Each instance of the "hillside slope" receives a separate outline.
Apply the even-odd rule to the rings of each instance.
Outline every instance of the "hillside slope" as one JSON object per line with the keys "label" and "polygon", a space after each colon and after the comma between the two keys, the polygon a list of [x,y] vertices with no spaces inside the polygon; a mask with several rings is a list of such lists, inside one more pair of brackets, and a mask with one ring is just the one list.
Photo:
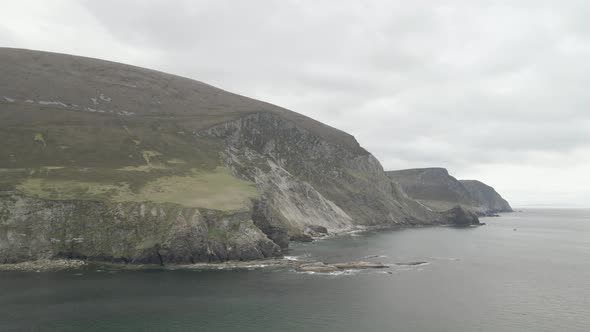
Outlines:
{"label": "hillside slope", "polygon": [[280,255],[290,240],[312,232],[313,226],[324,226],[331,232],[340,232],[359,225],[425,224],[449,222],[449,214],[436,213],[410,198],[387,177],[379,162],[350,135],[304,116],[273,105],[230,93],[200,82],[151,70],[88,58],[26,50],[0,48],[0,169],[0,262],[12,262],[42,258],[71,257],[144,263],[215,261],[234,259],[255,259]]}

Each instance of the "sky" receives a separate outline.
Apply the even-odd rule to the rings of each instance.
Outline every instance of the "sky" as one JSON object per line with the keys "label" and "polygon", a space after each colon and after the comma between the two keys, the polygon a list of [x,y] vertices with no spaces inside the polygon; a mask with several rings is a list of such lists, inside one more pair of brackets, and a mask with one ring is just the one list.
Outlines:
{"label": "sky", "polygon": [[25,48],[88,56],[142,66],[196,79],[227,90],[282,106],[353,134],[362,145],[379,159],[386,170],[435,166],[447,168],[458,179],[477,179],[492,185],[514,206],[590,207],[590,20],[590,2],[585,0],[454,1],[354,0],[188,0],[184,1],[156,0],[23,0],[15,1],[1,0],[0,46]]}

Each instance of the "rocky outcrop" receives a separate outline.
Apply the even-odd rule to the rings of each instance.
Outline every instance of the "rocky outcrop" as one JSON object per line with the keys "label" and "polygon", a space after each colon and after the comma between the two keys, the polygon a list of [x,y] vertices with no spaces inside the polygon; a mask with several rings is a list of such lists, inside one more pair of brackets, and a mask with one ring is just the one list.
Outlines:
{"label": "rocky outcrop", "polygon": [[461,182],[468,192],[490,212],[492,213],[501,212],[511,212],[513,211],[509,203],[496,192],[494,188],[476,180],[461,180]]}
{"label": "rocky outcrop", "polygon": [[510,212],[512,210],[506,201],[497,194],[494,189],[478,181],[458,180],[449,174],[447,170],[443,168],[420,168],[395,171],[388,171],[387,174],[391,180],[397,183],[407,195],[434,210],[444,212],[458,206],[482,216],[494,214],[498,212]]}
{"label": "rocky outcrop", "polygon": [[320,234],[327,235],[328,233],[328,231],[326,227],[318,225],[311,225],[309,226],[308,227],[308,231],[313,233],[316,234]]}
{"label": "rocky outcrop", "polygon": [[447,224],[455,226],[462,227],[476,225],[481,225],[478,218],[476,213],[469,211],[458,206],[450,210],[443,212],[443,214]]}

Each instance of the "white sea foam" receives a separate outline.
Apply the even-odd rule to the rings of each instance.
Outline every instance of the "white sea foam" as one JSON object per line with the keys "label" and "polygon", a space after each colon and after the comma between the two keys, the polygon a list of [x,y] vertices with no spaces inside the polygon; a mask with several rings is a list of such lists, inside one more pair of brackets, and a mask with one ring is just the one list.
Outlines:
{"label": "white sea foam", "polygon": [[61,106],[66,108],[68,107],[65,103],[58,101],[39,101],[38,103],[41,105],[54,105]]}
{"label": "white sea foam", "polygon": [[100,99],[101,100],[107,102],[111,102],[112,98],[111,97],[107,97],[103,94],[101,93],[99,97]]}
{"label": "white sea foam", "polygon": [[299,273],[311,275],[328,276],[339,276],[351,274],[346,271],[342,270],[344,271],[325,272],[312,272],[314,271],[297,272]]}
{"label": "white sea foam", "polygon": [[312,275],[325,276],[348,276],[357,274],[361,272],[362,270],[355,269],[351,269],[349,270],[341,270],[330,272],[324,272],[304,271],[296,271],[297,273],[304,274]]}
{"label": "white sea foam", "polygon": [[253,269],[264,268],[269,266],[271,265],[265,264],[254,264],[250,265],[246,265],[242,267],[249,269]]}

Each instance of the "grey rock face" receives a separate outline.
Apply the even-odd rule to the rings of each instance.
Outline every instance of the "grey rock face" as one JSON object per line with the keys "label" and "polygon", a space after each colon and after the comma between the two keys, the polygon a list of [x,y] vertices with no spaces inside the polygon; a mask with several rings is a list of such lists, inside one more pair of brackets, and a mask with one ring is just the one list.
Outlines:
{"label": "grey rock face", "polygon": [[458,206],[454,208],[443,213],[445,219],[445,223],[450,225],[462,227],[476,225],[481,225],[477,216],[474,212],[468,211]]}
{"label": "grey rock face", "polygon": [[208,210],[183,208],[178,206],[143,203],[124,203],[112,205],[99,202],[77,201],[56,201],[42,200],[5,193],[0,196],[0,213],[3,217],[0,221],[0,263],[14,263],[24,261],[55,258],[80,258],[84,259],[157,264],[207,262],[231,260],[252,260],[281,255],[280,247],[272,241],[254,224],[248,211],[230,214]]}
{"label": "grey rock face", "polygon": [[348,229],[353,225],[361,224],[368,225],[401,224],[416,220],[426,222],[434,216],[422,206],[406,196],[389,180],[378,161],[370,154],[364,150],[352,149],[320,139],[311,132],[290,121],[269,113],[259,113],[209,128],[202,134],[225,139],[227,147],[225,154],[226,165],[241,177],[257,183],[269,205],[282,214],[285,225],[289,230],[300,231],[311,224],[326,227],[327,231],[336,232]]}
{"label": "grey rock face", "polygon": [[283,216],[275,211],[271,205],[270,207],[266,200],[261,200],[256,202],[253,208],[252,217],[254,224],[274,242],[282,248],[288,248],[290,239],[287,229],[283,226],[285,223]]}
{"label": "grey rock face", "polygon": [[308,227],[310,230],[310,231],[321,234],[328,234],[328,229],[327,231],[326,227],[318,225],[311,225]]}

